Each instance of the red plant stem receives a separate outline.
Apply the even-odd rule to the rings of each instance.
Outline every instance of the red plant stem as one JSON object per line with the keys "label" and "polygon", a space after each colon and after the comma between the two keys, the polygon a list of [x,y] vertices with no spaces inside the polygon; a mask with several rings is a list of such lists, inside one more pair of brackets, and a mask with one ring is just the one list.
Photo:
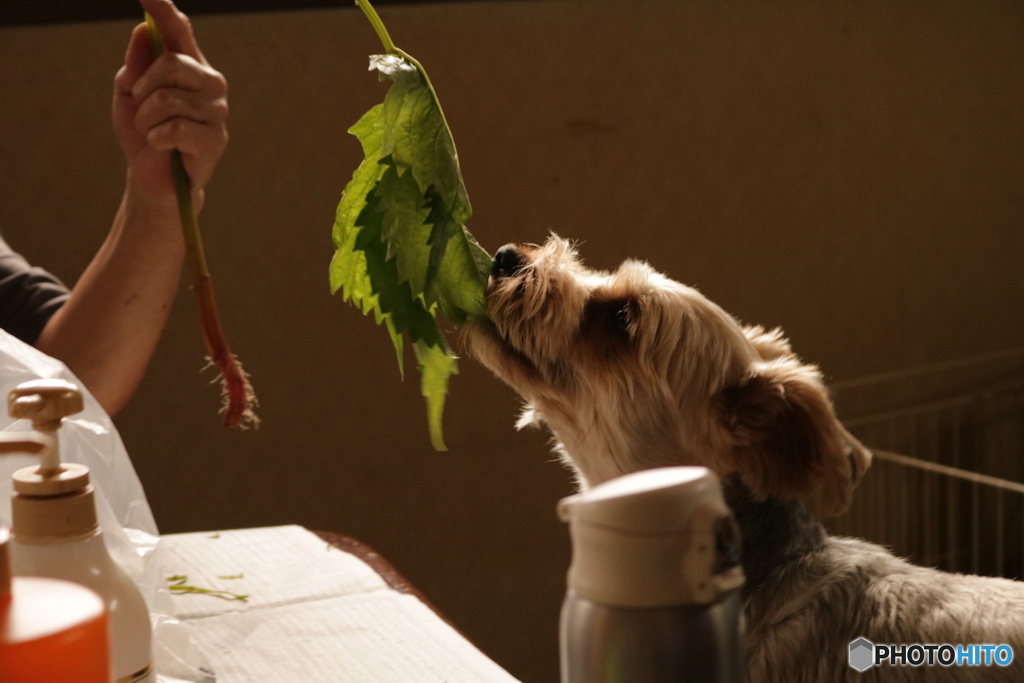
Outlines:
{"label": "red plant stem", "polygon": [[255,397],[247,376],[228,346],[218,319],[211,278],[207,275],[194,279],[191,287],[197,303],[203,335],[211,361],[220,371],[226,399],[223,422],[226,427],[243,427],[250,423],[254,425],[258,424],[258,419],[253,412]]}
{"label": "red plant stem", "polygon": [[179,151],[174,149],[171,153],[171,165],[186,245],[187,260],[191,271],[192,287],[200,317],[202,331],[211,362],[218,368],[222,381],[225,402],[222,411],[224,415],[223,424],[227,427],[242,427],[259,425],[253,410],[256,404],[256,398],[246,374],[229,348],[219,321],[211,280],[191,197],[191,185]]}
{"label": "red plant stem", "polygon": [[[186,248],[186,255],[192,278],[192,287],[200,317],[201,327],[210,362],[218,368],[222,382],[224,425],[230,427],[258,426],[259,420],[253,410],[258,403],[247,375],[228,346],[218,317],[210,275],[206,262],[202,240],[192,201],[191,182],[179,150],[172,150],[170,157],[171,168]],[[163,53],[163,40],[151,17],[147,13],[146,20],[149,28],[154,58]]]}

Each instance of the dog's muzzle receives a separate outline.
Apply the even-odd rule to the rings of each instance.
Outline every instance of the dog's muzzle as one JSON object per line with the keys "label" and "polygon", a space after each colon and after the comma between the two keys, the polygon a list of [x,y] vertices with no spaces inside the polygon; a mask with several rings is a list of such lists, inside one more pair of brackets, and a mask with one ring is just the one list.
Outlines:
{"label": "dog's muzzle", "polygon": [[514,276],[526,263],[526,255],[517,245],[511,244],[506,244],[497,250],[494,256],[494,260],[491,273],[492,277],[497,279]]}

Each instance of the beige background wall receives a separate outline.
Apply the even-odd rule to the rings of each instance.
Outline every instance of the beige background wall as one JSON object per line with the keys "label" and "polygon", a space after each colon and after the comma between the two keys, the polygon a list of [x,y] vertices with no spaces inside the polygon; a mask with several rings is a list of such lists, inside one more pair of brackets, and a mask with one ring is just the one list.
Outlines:
{"label": "beige background wall", "polygon": [[[629,254],[701,289],[745,321],[784,326],[799,350],[837,380],[1024,345],[1024,229],[1024,7],[994,0],[817,2],[558,1],[389,6],[381,12],[398,44],[427,65],[455,133],[475,213],[470,227],[490,251],[507,241],[540,241],[551,229],[580,241],[588,264],[609,268]],[[184,288],[149,373],[134,402],[116,419],[164,532],[291,523],[347,533],[374,546],[424,591],[486,652],[524,681],[557,680],[556,623],[570,549],[552,506],[572,488],[541,433],[515,433],[516,397],[469,359],[453,382],[446,418],[447,454],[430,450],[413,364],[401,384],[385,333],[327,292],[331,221],[340,190],[359,161],[359,144],[344,132],[386,89],[364,67],[377,39],[356,8],[327,11],[197,18],[195,27],[208,57],[231,81],[231,140],[201,217],[225,328],[260,393],[262,429],[231,434],[218,427],[216,391],[199,372],[203,353],[194,310]],[[107,115],[111,82],[127,41],[129,23],[0,30],[0,232],[31,259],[72,282],[99,245],[118,202],[124,171]]]}

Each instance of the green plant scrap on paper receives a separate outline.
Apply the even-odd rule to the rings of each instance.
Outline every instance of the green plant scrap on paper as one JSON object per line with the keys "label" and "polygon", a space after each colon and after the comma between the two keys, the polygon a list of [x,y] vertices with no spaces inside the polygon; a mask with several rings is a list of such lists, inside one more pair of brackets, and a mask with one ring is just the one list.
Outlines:
{"label": "green plant scrap on paper", "polygon": [[[188,593],[205,595],[226,600],[234,600],[246,602],[250,596],[236,593],[230,591],[200,587],[186,584],[188,577],[184,575],[176,575],[165,578],[168,584],[167,588],[170,592],[176,594],[183,594]],[[226,579],[230,579],[243,578],[243,574],[239,574],[232,576],[222,576],[217,578]]]}

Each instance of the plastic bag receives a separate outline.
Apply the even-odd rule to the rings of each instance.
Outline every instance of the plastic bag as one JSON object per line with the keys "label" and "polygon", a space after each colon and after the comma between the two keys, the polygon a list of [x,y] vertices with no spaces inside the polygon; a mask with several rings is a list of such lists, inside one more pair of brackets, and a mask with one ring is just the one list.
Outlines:
{"label": "plastic bag", "polygon": [[[0,329],[0,398],[5,398],[19,383],[40,378],[59,378],[74,382],[83,390],[84,412],[65,418],[58,433],[62,461],[80,463],[90,467],[90,480],[94,487],[98,521],[107,547],[114,560],[135,580],[148,604],[154,629],[154,654],[159,682],[190,681],[209,683],[215,680],[205,659],[190,640],[187,630],[174,617],[160,562],[158,530],[141,484],[118,433],[111,420],[95,399],[63,364]],[[0,457],[0,525],[11,527],[11,475],[18,469],[38,464],[37,457],[14,455]],[[0,418],[0,431],[32,431],[31,421],[12,419],[4,410]]]}

